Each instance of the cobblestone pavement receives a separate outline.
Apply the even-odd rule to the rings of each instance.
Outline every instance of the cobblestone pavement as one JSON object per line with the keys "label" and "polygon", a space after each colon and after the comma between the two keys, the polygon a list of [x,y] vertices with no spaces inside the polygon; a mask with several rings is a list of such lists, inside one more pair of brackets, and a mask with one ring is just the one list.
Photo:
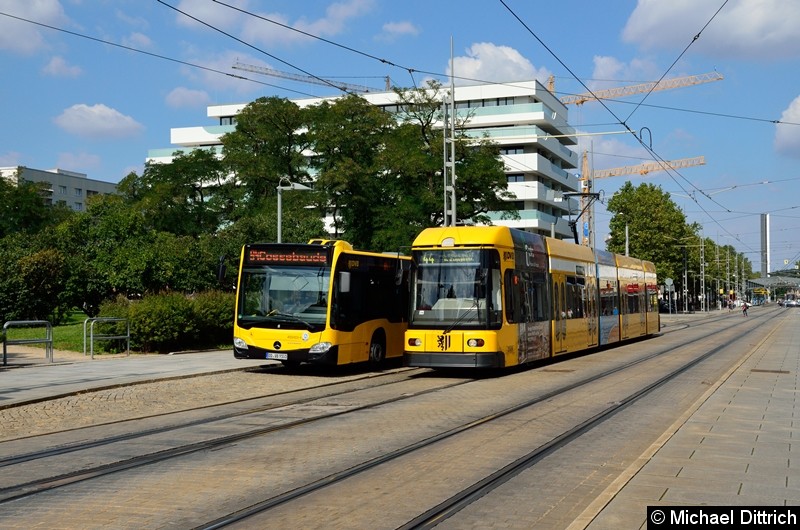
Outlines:
{"label": "cobblestone pavement", "polygon": [[[321,369],[317,375],[312,368],[303,373],[281,373],[282,368],[276,367],[273,372],[246,364],[240,369],[133,384],[126,384],[98,390],[87,391],[27,404],[0,409],[0,441],[43,434],[60,430],[83,427],[159,414],[182,411],[227,402],[255,398],[287,391],[309,388],[342,380],[363,377],[366,372],[354,370],[332,375]],[[104,355],[93,360],[79,352],[57,351],[53,355],[56,363],[108,363],[112,365],[127,361]],[[19,363],[45,364],[44,350],[32,348],[24,352],[17,346],[14,351],[20,352],[14,361]],[[33,368],[19,367],[14,370],[59,370],[58,365],[51,368]]]}
{"label": "cobblestone pavement", "polygon": [[[0,441],[27,436],[33,436],[70,428],[76,428],[163,413],[175,412],[230,401],[257,397],[272,393],[314,385],[314,378],[300,377],[277,377],[273,375],[240,371],[236,372],[208,375],[158,382],[126,386],[74,395],[6,409],[0,411]],[[264,383],[269,376],[269,389]]]}

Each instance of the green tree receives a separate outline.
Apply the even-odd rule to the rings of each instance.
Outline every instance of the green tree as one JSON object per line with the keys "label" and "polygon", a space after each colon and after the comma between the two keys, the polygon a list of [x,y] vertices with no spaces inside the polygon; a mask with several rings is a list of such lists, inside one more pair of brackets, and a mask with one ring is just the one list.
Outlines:
{"label": "green tree", "polygon": [[304,131],[306,124],[306,112],[294,103],[282,97],[260,98],[249,104],[237,115],[236,130],[222,137],[222,153],[226,166],[236,177],[237,184],[243,188],[242,200],[245,207],[245,214],[259,207],[262,202],[275,195],[281,178],[286,177],[292,182],[304,183],[309,181],[304,153],[307,143]]}
{"label": "green tree", "polygon": [[57,249],[47,246],[46,238],[39,234],[15,233],[0,240],[0,321],[13,320],[49,320],[58,322],[63,315],[62,294],[69,272],[65,255]]}
{"label": "green tree", "polygon": [[176,152],[172,162],[168,164],[147,162],[141,178],[134,173],[127,176],[119,187],[124,196],[135,205],[153,229],[180,235],[198,236],[203,233],[215,232],[226,217],[231,215],[232,206],[226,194],[223,165],[211,150],[195,149],[188,153]]}
{"label": "green tree", "polygon": [[336,232],[344,232],[346,238],[357,248],[368,249],[372,247],[372,238],[377,212],[392,205],[392,197],[386,194],[386,181],[378,163],[378,156],[384,146],[387,133],[393,123],[391,116],[360,97],[351,95],[336,100],[332,103],[326,101],[309,109],[309,144],[315,154],[311,163],[318,171],[315,189],[322,192],[333,210]]}
{"label": "green tree", "polygon": [[71,215],[71,211],[68,207],[61,205],[48,206],[42,198],[48,195],[47,183],[21,181],[17,184],[5,178],[0,177],[0,238],[18,232],[34,234],[45,227],[54,225]]}
{"label": "green tree", "polygon": [[[385,184],[388,207],[381,209],[375,217],[374,247],[390,249],[407,246],[423,228],[443,224],[443,177],[442,86],[431,81],[426,88],[415,90],[397,90],[400,111],[396,114],[397,126],[391,130],[381,154],[382,179]],[[513,198],[507,190],[507,183],[497,145],[486,138],[476,138],[467,134],[463,126],[471,116],[467,115],[459,118],[456,124],[455,153],[457,214],[458,220],[479,223],[490,223],[489,212],[503,212],[505,218],[519,218],[507,199]]]}
{"label": "green tree", "polygon": [[687,225],[685,215],[664,191],[659,186],[644,184],[634,187],[629,180],[609,200],[607,209],[614,214],[609,224],[611,238],[607,243],[607,250],[622,254],[625,250],[625,228],[628,227],[629,238],[629,255],[655,263],[659,278],[680,278],[684,271],[682,249],[686,248],[688,253],[694,255],[693,248],[699,244],[697,227]]}

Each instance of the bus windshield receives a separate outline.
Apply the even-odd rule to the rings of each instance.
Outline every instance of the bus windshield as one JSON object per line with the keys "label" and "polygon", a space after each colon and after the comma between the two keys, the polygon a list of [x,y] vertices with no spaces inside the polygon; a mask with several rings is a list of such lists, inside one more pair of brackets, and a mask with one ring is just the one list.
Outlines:
{"label": "bus windshield", "polygon": [[246,328],[255,327],[293,329],[306,329],[310,331],[320,331],[325,328],[330,280],[330,268],[286,265],[274,266],[244,267],[241,273],[237,321],[240,327]]}
{"label": "bus windshield", "polygon": [[418,251],[414,253],[416,267],[413,281],[412,308],[409,326],[451,327],[482,327],[499,325],[501,321],[501,305],[499,260],[492,259],[497,251],[475,250],[459,250]]}

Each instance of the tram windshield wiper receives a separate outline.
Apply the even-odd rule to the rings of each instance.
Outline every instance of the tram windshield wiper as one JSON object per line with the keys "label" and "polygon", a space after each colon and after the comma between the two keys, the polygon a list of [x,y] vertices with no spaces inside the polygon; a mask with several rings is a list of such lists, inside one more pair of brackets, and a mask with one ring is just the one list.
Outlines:
{"label": "tram windshield wiper", "polygon": [[455,327],[462,322],[474,308],[476,312],[476,317],[480,317],[480,306],[478,298],[473,298],[472,305],[463,310],[463,311],[456,319],[447,329],[443,331],[443,334],[447,334],[452,331]]}

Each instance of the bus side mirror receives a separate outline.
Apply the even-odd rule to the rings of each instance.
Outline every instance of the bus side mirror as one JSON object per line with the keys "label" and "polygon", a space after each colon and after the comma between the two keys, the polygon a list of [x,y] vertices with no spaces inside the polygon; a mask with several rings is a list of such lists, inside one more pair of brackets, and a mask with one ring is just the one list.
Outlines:
{"label": "bus side mirror", "polygon": [[398,260],[398,263],[396,269],[394,281],[396,286],[400,286],[403,285],[403,281],[405,274],[405,269],[404,265],[402,261]]}
{"label": "bus side mirror", "polygon": [[341,271],[340,274],[340,280],[339,284],[341,289],[339,289],[341,293],[350,293],[350,272]]}

